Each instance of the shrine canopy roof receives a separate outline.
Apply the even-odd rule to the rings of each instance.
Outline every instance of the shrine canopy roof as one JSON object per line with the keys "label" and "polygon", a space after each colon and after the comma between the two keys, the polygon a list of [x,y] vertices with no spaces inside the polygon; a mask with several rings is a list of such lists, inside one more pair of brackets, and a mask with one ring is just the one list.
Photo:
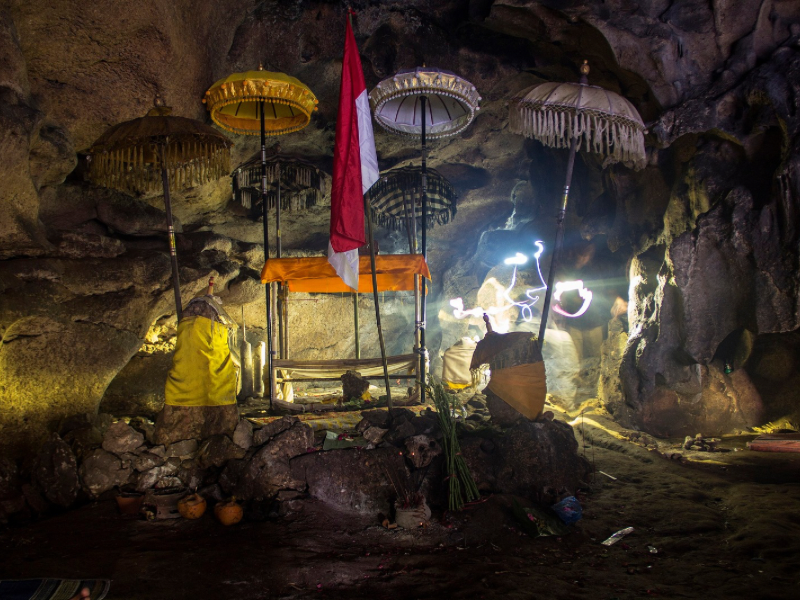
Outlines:
{"label": "shrine canopy roof", "polygon": [[[267,260],[261,274],[261,283],[278,282],[288,286],[289,292],[330,293],[355,292],[336,273],[326,257],[307,257],[305,258],[271,258]],[[430,280],[431,276],[424,258],[419,254],[404,254],[400,255],[376,255],[376,267],[378,291],[409,291],[414,289],[414,275],[421,275]],[[373,291],[370,260],[370,256],[359,256],[359,293],[368,293]]]}

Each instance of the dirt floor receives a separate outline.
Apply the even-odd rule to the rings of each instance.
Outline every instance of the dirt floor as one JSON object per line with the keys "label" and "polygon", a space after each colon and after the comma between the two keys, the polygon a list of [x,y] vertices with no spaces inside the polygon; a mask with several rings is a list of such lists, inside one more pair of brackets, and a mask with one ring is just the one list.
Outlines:
{"label": "dirt floor", "polygon": [[[120,517],[113,502],[101,502],[0,533],[0,578],[51,577],[113,579],[110,600],[323,598],[374,599],[455,598],[586,598],[606,600],[629,598],[797,598],[800,587],[800,455],[741,452],[748,438],[727,438],[722,445],[726,453],[681,452],[683,459],[663,458],[663,454],[621,439],[612,422],[593,414],[575,423],[582,453],[616,481],[598,473],[580,494],[585,516],[568,536],[532,539],[519,531],[510,512],[511,498],[496,495],[455,516],[436,514],[428,529],[388,531],[379,525],[376,515],[345,515],[309,499],[301,512],[279,520],[247,521],[226,529],[208,514],[198,521],[181,520],[148,522]],[[599,543],[616,531],[631,526],[636,530],[611,548]]]}

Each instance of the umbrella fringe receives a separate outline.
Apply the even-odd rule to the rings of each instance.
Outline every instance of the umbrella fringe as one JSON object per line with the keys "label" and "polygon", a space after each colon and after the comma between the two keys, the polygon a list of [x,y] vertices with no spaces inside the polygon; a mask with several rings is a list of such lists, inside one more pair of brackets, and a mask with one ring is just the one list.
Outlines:
{"label": "umbrella fringe", "polygon": [[[323,173],[314,166],[283,157],[269,158],[266,166],[267,184],[271,189],[267,193],[267,210],[275,210],[277,198],[277,185],[280,177],[281,189],[281,210],[290,212],[301,211],[314,207],[321,203],[325,195],[325,179]],[[240,201],[244,207],[252,209],[254,200],[260,207],[262,180],[260,157],[254,157],[236,169],[232,174],[234,198]]]}
{"label": "umbrella fringe", "polygon": [[561,107],[548,106],[541,103],[517,102],[510,112],[510,130],[555,148],[568,148],[572,137],[578,137],[578,150],[582,149],[606,156],[605,163],[621,162],[636,169],[644,168],[645,162],[644,134],[641,126],[626,118],[607,115],[599,111],[587,110],[576,111]]}
{"label": "umbrella fringe", "polygon": [[149,149],[147,158],[144,145],[116,149],[95,155],[89,167],[89,179],[97,184],[135,194],[157,192],[162,190],[161,171],[162,163],[167,172],[171,188],[178,190],[204,184],[217,179],[229,171],[229,152],[226,146],[199,142],[178,142],[165,145],[163,158],[158,156],[162,150],[156,145],[148,145]]}
{"label": "umbrella fringe", "polygon": [[[371,187],[367,194],[367,198],[373,210],[373,221],[377,224],[395,231],[403,230],[406,220],[405,207],[413,203],[417,215],[417,223],[421,227],[421,169],[417,167],[403,167],[388,172]],[[450,182],[433,169],[428,169],[427,187],[428,203],[428,222],[430,226],[447,224],[456,214],[458,197]]]}

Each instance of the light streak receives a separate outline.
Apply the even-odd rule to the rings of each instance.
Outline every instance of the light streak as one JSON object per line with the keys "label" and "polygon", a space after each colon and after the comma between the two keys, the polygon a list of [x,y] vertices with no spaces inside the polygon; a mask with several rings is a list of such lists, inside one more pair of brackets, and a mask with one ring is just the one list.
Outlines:
{"label": "light streak", "polygon": [[[557,282],[553,292],[553,298],[556,302],[553,306],[553,311],[566,317],[575,318],[584,314],[588,309],[592,299],[593,295],[591,291],[584,287],[582,280],[564,282]],[[577,291],[579,295],[584,301],[580,309],[574,313],[567,313],[560,305],[560,299],[562,294],[569,291]]]}
{"label": "light streak", "polygon": [[[505,259],[503,264],[515,267],[512,272],[511,283],[503,292],[503,296],[507,303],[485,309],[479,306],[472,309],[465,310],[462,298],[455,298],[448,301],[453,309],[453,316],[457,319],[472,317],[480,318],[485,313],[491,317],[498,315],[515,307],[519,308],[520,314],[524,321],[529,322],[533,320],[532,308],[540,298],[540,293],[548,288],[541,271],[540,258],[544,250],[544,243],[536,240],[537,251],[532,255],[536,262],[537,273],[543,285],[535,288],[529,288],[524,292],[527,300],[519,301],[512,300],[511,293],[516,285],[517,267],[527,263],[527,257],[518,251],[514,256]],[[563,316],[571,318],[578,318],[587,311],[591,303],[593,296],[592,292],[584,286],[582,280],[558,282],[554,286],[553,299],[555,303],[552,310]],[[560,306],[560,300],[563,292],[576,291],[583,300],[583,305],[574,313],[569,313]]]}
{"label": "light streak", "polygon": [[450,305],[453,309],[453,316],[457,319],[463,319],[467,317],[475,317],[480,318],[485,313],[490,316],[498,315],[517,306],[524,321],[529,322],[533,320],[532,307],[539,299],[538,293],[547,288],[541,272],[540,258],[544,250],[544,243],[536,240],[535,245],[537,249],[533,256],[536,262],[536,267],[540,280],[545,285],[535,288],[530,288],[525,291],[526,301],[516,301],[511,298],[511,293],[516,284],[517,266],[527,263],[528,258],[518,251],[514,256],[505,259],[504,264],[514,266],[510,286],[504,289],[503,295],[508,304],[492,307],[485,309],[479,306],[465,311],[462,297],[449,300]]}
{"label": "light streak", "polygon": [[515,256],[504,259],[504,264],[509,265],[524,265],[527,261],[527,257],[521,253],[517,252]]}
{"label": "light streak", "polygon": [[[531,322],[533,318],[532,309],[533,305],[539,300],[539,296],[534,294],[547,288],[546,284],[540,287],[526,289],[525,296],[529,299],[526,301],[518,302],[513,300],[510,295],[516,283],[517,265],[525,263],[519,263],[517,257],[524,256],[519,253],[511,259],[506,259],[505,264],[515,264],[510,285],[505,291],[504,295],[506,299],[510,304],[508,308],[515,306],[520,309],[520,313],[524,321]],[[538,274],[541,282],[544,284],[540,266],[540,258],[543,252],[544,248],[543,242],[537,240],[534,244],[539,248],[534,255]],[[508,262],[513,259],[516,262]]]}

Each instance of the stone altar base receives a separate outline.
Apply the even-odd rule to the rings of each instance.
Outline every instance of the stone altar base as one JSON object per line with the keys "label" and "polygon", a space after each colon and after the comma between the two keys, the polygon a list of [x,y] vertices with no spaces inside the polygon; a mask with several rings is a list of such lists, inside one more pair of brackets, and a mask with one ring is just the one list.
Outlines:
{"label": "stone altar base", "polygon": [[236,404],[221,406],[184,407],[165,405],[159,413],[156,420],[154,439],[155,443],[167,445],[173,442],[188,439],[205,439],[213,435],[223,434],[231,437],[239,421],[239,412]]}

